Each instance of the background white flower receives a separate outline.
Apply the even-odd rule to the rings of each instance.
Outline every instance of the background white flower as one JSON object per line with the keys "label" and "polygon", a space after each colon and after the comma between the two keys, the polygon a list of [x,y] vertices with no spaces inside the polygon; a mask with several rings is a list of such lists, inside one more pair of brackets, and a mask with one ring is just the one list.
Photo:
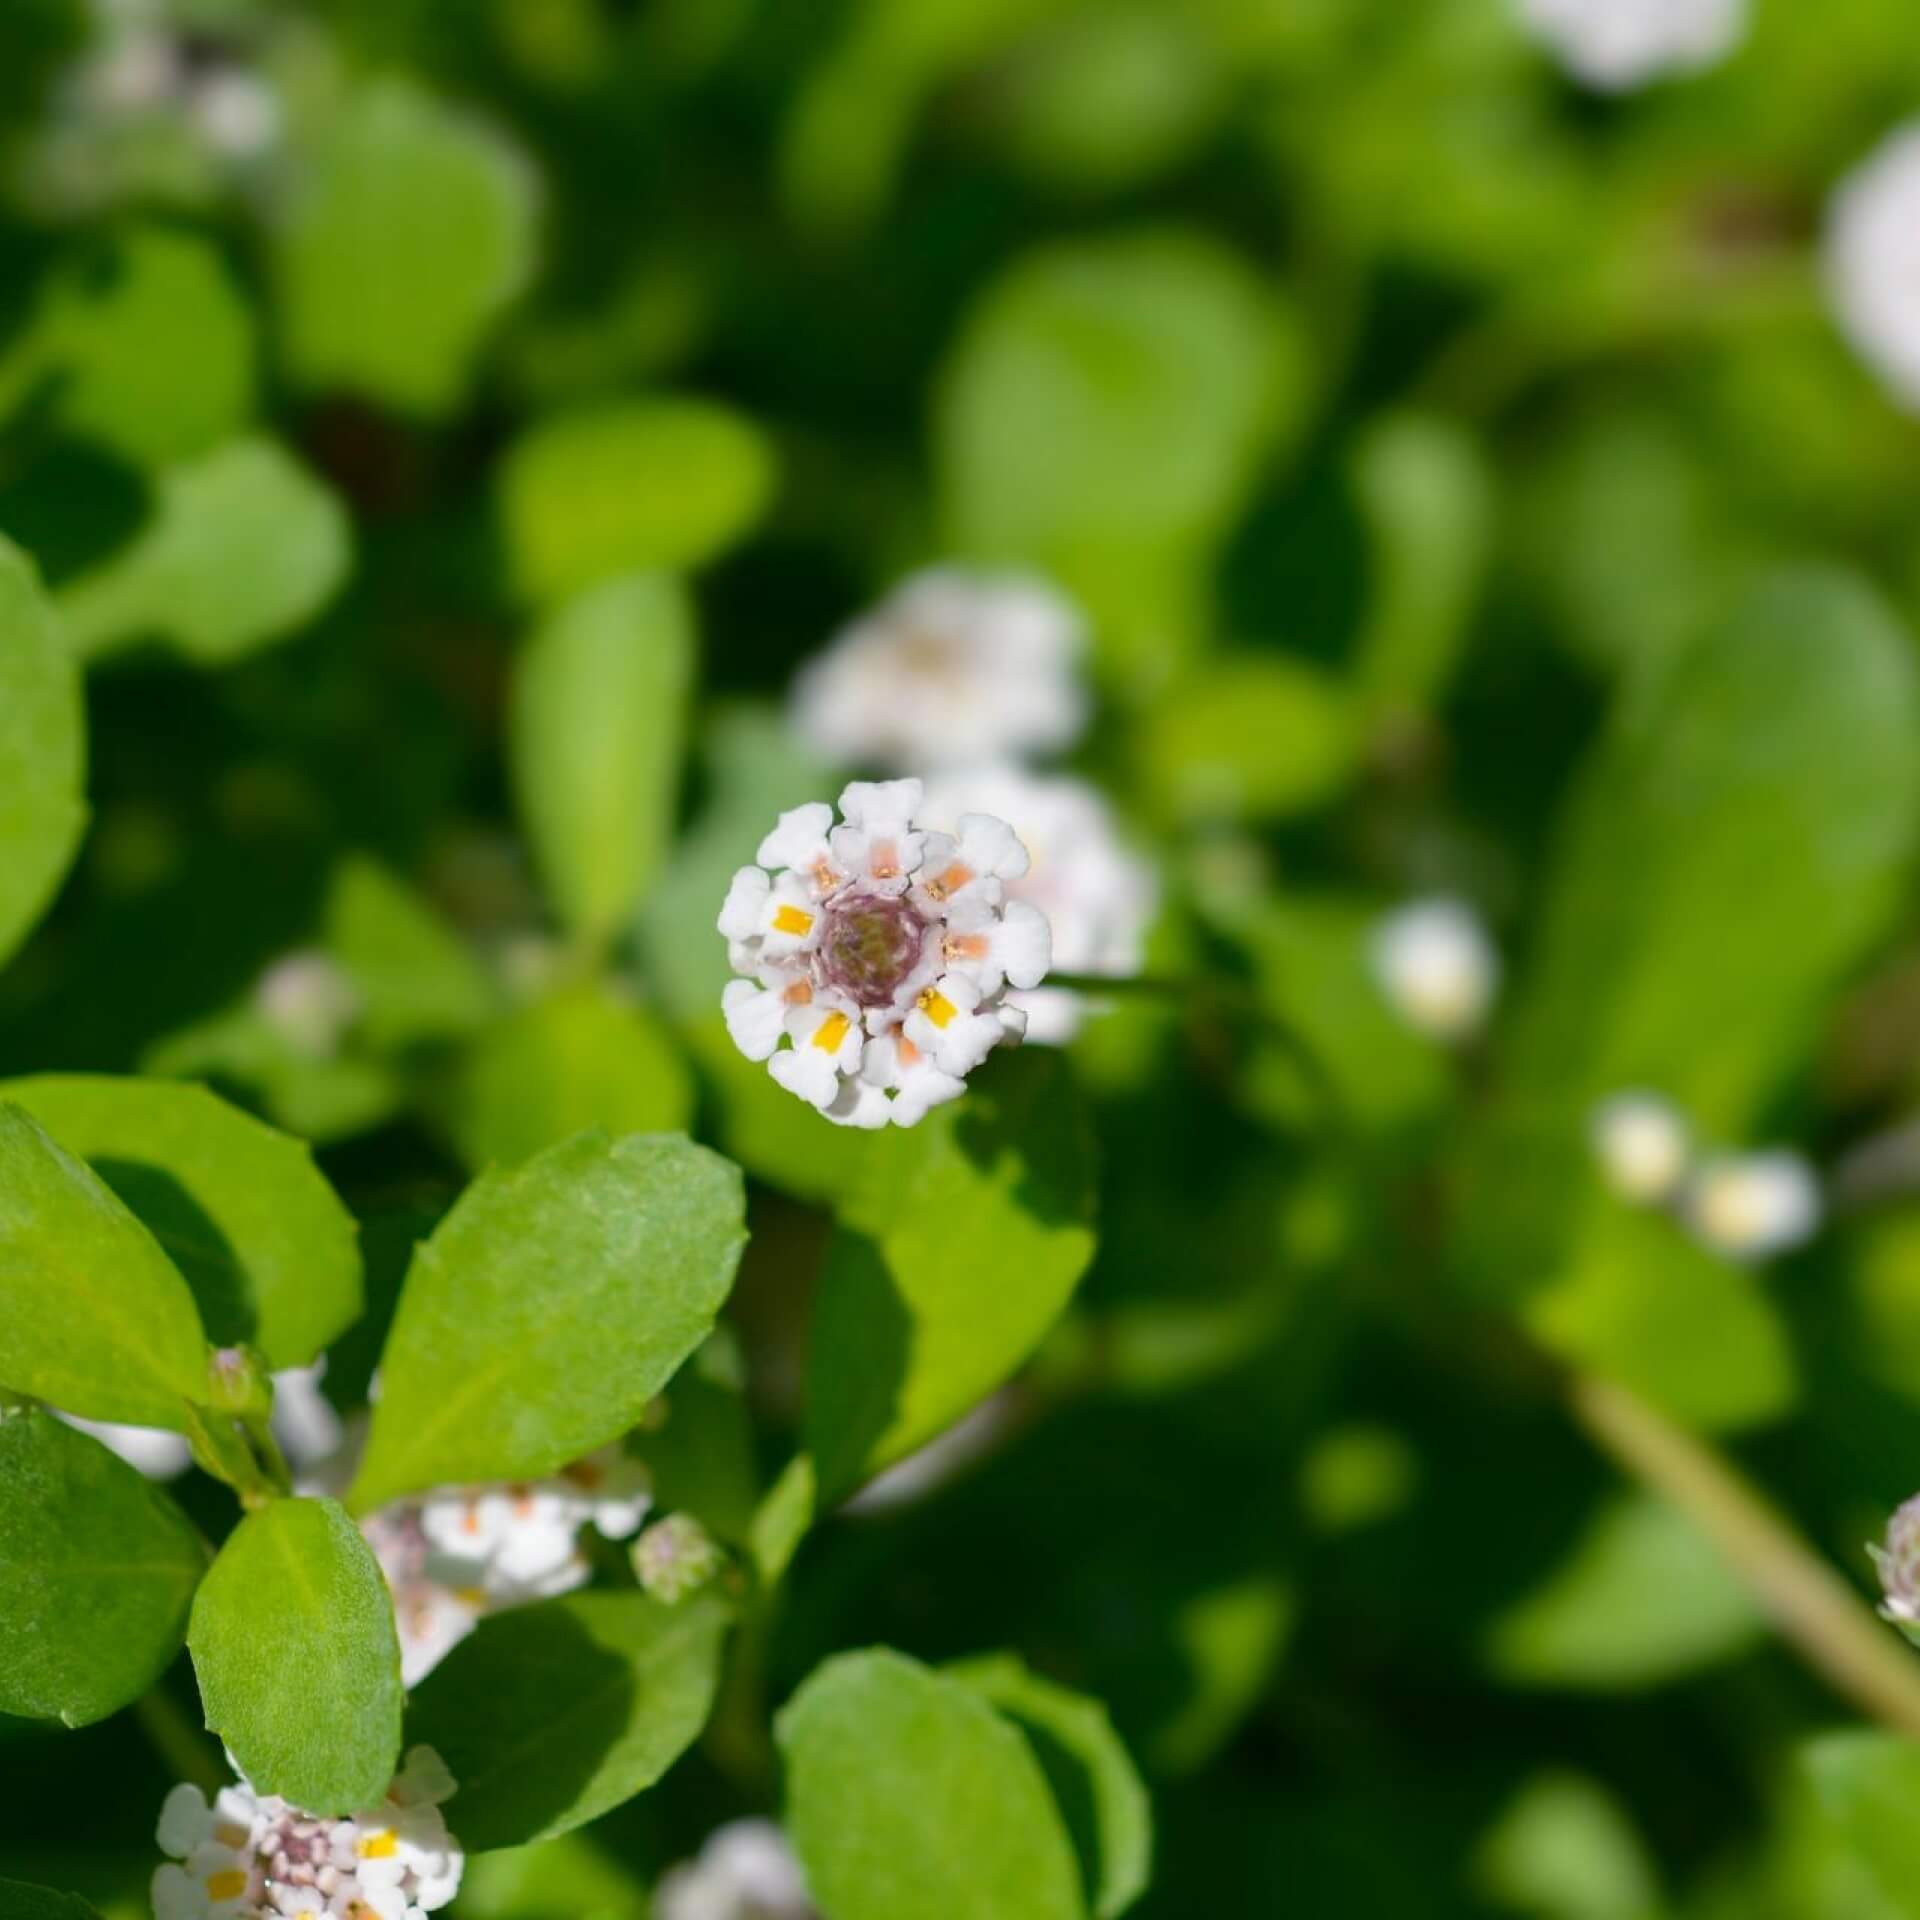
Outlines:
{"label": "background white flower", "polygon": [[1747,0],[1519,0],[1521,17],[1534,36],[1548,46],[1572,75],[1588,86],[1605,92],[1635,88],[1664,74],[1695,71],[1714,64],[1740,44],[1746,30]]}
{"label": "background white flower", "polygon": [[964,814],[952,834],[924,830],[922,782],[851,783],[840,796],[841,825],[823,802],[787,810],[758,848],[759,863],[736,872],[717,922],[737,974],[722,1002],[730,1035],[747,1058],[766,1062],[772,1078],[838,1123],[869,1128],[914,1124],[933,1106],[960,1096],[966,1076],[1000,1042],[1024,1035],[1027,1015],[1006,1001],[1007,990],[1037,987],[1051,963],[1046,915],[1007,891],[1028,869],[1027,853],[1006,822],[983,813]]}
{"label": "background white flower", "polygon": [[1700,1237],[1713,1249],[1740,1259],[1761,1259],[1789,1250],[1809,1240],[1821,1221],[1823,1206],[1817,1175],[1805,1158],[1789,1150],[1776,1149],[1753,1153],[1718,1155],[1697,1172],[1686,1197],[1687,1215]]}
{"label": "background white flower", "polygon": [[[617,1442],[539,1482],[450,1488],[389,1503],[359,1522],[393,1594],[405,1686],[416,1686],[487,1614],[575,1590],[591,1578],[591,1566],[580,1546],[581,1530],[590,1525],[609,1539],[624,1539],[636,1532],[652,1505],[651,1474]],[[301,1480],[303,1492],[336,1492],[350,1482],[364,1438],[360,1428],[334,1457]]]}
{"label": "background white flower", "polygon": [[1869,364],[1903,407],[1920,412],[1920,122],[1912,122],[1890,135],[1835,191],[1828,212],[1825,239],[1825,277],[1839,324],[1860,356]]}
{"label": "background white flower", "polygon": [[346,1034],[362,1014],[361,996],[344,971],[329,955],[318,949],[297,949],[275,960],[261,975],[253,990],[253,1004],[266,1023],[295,1051],[310,1058],[325,1059],[336,1055]]}
{"label": "background white flower", "polygon": [[[951,833],[968,812],[992,815],[1009,822],[1029,856],[1028,872],[1006,881],[1006,898],[1028,902],[1045,914],[1052,932],[1052,967],[1059,971],[1127,977],[1138,973],[1143,963],[1146,934],[1158,906],[1159,884],[1153,867],[1124,843],[1112,809],[1098,789],[1073,775],[1030,773],[1009,763],[936,775],[927,781],[921,817],[927,824]],[[1073,1037],[1087,1011],[1083,996],[1066,988],[1045,987],[1008,993],[1007,1001],[1028,1013],[1027,1039],[1061,1045]]]}
{"label": "background white flower", "polygon": [[740,1820],[721,1827],[708,1839],[697,1859],[669,1870],[656,1887],[653,1905],[655,1920],[817,1920],[798,1862],[780,1828],[765,1820]]}
{"label": "background white flower", "polygon": [[1483,1024],[1498,990],[1501,969],[1498,953],[1477,914],[1457,899],[1435,897],[1412,903],[1386,916],[1376,928],[1371,952],[1375,975],[1391,1004],[1408,1024],[1439,1039],[1451,1041],[1467,1038]]}
{"label": "background white flower", "polygon": [[912,576],[867,614],[843,630],[795,677],[793,722],[804,739],[837,764],[901,770],[946,767],[1056,751],[1072,745],[1087,724],[1087,700],[1076,671],[1086,642],[1080,614],[1052,588],[1032,579],[935,568]]}
{"label": "background white flower", "polygon": [[457,1790],[451,1774],[433,1748],[414,1747],[380,1806],[339,1818],[309,1816],[277,1796],[261,1795],[244,1779],[221,1790],[212,1804],[191,1784],[177,1785],[164,1801],[155,1836],[161,1851],[171,1856],[152,1876],[151,1899],[157,1920],[295,1920],[306,1913],[330,1920],[414,1920],[451,1902],[463,1876],[464,1854],[439,1809]]}
{"label": "background white flower", "polygon": [[1595,1108],[1591,1123],[1592,1146],[1611,1187],[1624,1198],[1639,1204],[1657,1204],[1674,1196],[1686,1177],[1693,1145],[1686,1120],[1672,1102],[1653,1092],[1633,1090],[1610,1097]]}

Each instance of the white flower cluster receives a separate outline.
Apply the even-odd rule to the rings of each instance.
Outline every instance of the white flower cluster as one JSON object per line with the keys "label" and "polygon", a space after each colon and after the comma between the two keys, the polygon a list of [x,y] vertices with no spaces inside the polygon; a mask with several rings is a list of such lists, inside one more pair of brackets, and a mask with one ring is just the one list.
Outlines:
{"label": "white flower cluster", "polygon": [[1028,902],[1007,899],[1007,883],[1027,873],[1027,853],[1006,822],[979,812],[962,816],[953,835],[921,827],[922,782],[851,783],[840,796],[841,825],[824,802],[789,809],[759,847],[758,862],[737,871],[717,921],[737,974],[722,997],[729,1033],[747,1058],[766,1062],[775,1081],[841,1124],[870,1128],[915,1124],[932,1107],[960,1096],[966,1075],[999,1043],[1024,1036],[1026,1015],[1005,1001],[1006,989],[1037,987],[1051,963],[1047,918]]}
{"label": "white flower cluster", "polygon": [[210,1807],[198,1787],[179,1784],[167,1795],[157,1827],[158,1845],[171,1859],[154,1872],[150,1894],[156,1920],[415,1920],[451,1902],[461,1882],[465,1856],[440,1810],[456,1785],[437,1752],[415,1746],[380,1806],[347,1817],[323,1818],[301,1813],[276,1796],[262,1796],[244,1781],[221,1790]]}
{"label": "white flower cluster", "polygon": [[1589,1128],[1593,1150],[1612,1188],[1635,1205],[1670,1207],[1705,1246],[1734,1259],[1763,1260],[1803,1244],[1818,1228],[1824,1207],[1816,1174],[1802,1156],[1784,1149],[1696,1156],[1691,1127],[1673,1103],[1657,1093],[1635,1089],[1608,1098],[1594,1110]]}
{"label": "white flower cluster", "polygon": [[1498,992],[1501,974],[1500,957],[1479,917],[1465,903],[1445,896],[1414,901],[1386,916],[1375,929],[1371,955],[1375,978],[1398,1015],[1415,1029],[1442,1041],[1455,1042],[1471,1037],[1483,1024]]}
{"label": "white flower cluster", "polygon": [[1044,584],[1024,578],[935,569],[913,575],[872,611],[842,631],[796,678],[793,721],[802,737],[835,764],[914,770],[961,766],[1064,749],[1078,738],[1087,720],[1086,700],[1075,671],[1086,640],[1078,611]]}
{"label": "white flower cluster", "polygon": [[797,1861],[782,1831],[769,1821],[743,1819],[719,1828],[707,1841],[696,1860],[674,1868],[663,1877],[655,1890],[653,1908],[657,1920],[818,1920]]}
{"label": "white flower cluster", "polygon": [[1904,408],[1920,413],[1920,123],[1911,123],[1893,132],[1836,190],[1828,212],[1824,247],[1826,283],[1841,326],[1852,344]]}
{"label": "white flower cluster", "polygon": [[1521,18],[1536,38],[1549,47],[1574,78],[1593,89],[1612,92],[1633,89],[1665,74],[1697,71],[1716,63],[1740,44],[1746,30],[1747,0],[1520,0]]}
{"label": "white flower cluster", "polygon": [[49,125],[28,157],[27,189],[56,211],[88,211],[139,182],[125,171],[125,158],[149,150],[168,158],[167,178],[183,153],[204,169],[224,171],[257,166],[281,144],[286,118],[281,94],[238,35],[226,43],[182,19],[170,0],[93,0],[94,28],[90,45],[64,78]]}
{"label": "white flower cluster", "polygon": [[486,1614],[574,1590],[591,1576],[577,1536],[589,1524],[610,1539],[625,1539],[637,1529],[652,1504],[651,1481],[644,1465],[615,1445],[573,1464],[552,1479],[533,1483],[462,1488],[389,1504],[360,1523],[394,1595],[405,1685],[416,1686]]}

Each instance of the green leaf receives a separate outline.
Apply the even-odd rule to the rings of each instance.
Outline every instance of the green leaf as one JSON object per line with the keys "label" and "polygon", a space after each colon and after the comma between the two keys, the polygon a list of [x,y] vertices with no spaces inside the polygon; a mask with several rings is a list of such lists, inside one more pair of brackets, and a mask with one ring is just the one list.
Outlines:
{"label": "green leaf", "polygon": [[1372,561],[1366,617],[1354,645],[1356,692],[1370,714],[1385,715],[1425,710],[1446,691],[1488,566],[1495,523],[1494,483],[1485,454],[1472,435],[1442,418],[1410,413],[1384,416],[1356,440],[1350,480],[1370,535]]}
{"label": "green leaf", "polygon": [[169,1497],[98,1441],[37,1408],[0,1409],[0,1566],[8,1570],[0,1586],[0,1712],[82,1726],[102,1719],[145,1693],[182,1645],[192,1593],[207,1566],[207,1549]]}
{"label": "green leaf", "polygon": [[632,1591],[579,1593],[490,1616],[416,1690],[408,1720],[408,1739],[435,1747],[458,1782],[457,1833],[468,1850],[485,1851],[567,1833],[654,1784],[698,1736],[712,1710],[730,1612],[722,1600],[708,1592],[672,1608]]}
{"label": "green leaf", "polygon": [[564,604],[523,649],[513,678],[509,723],[510,760],[518,804],[540,871],[561,918],[584,940],[603,943],[627,920],[660,870],[670,843],[681,774],[688,698],[696,670],[697,643],[691,607],[679,583],[663,575],[638,575],[605,582]]}
{"label": "green leaf", "polygon": [[1073,1848],[1038,1762],[1026,1740],[970,1688],[885,1649],[842,1655],[817,1669],[775,1723],[787,1774],[787,1824],[817,1902],[839,1920],[1081,1920],[1087,1911]]}
{"label": "green leaf", "polygon": [[517,1168],[490,1172],[476,1181],[413,1259],[382,1361],[383,1390],[352,1499],[362,1512],[398,1495],[441,1485],[541,1477],[625,1432],[709,1331],[729,1290],[745,1239],[743,1184],[737,1168],[677,1135],[609,1137],[596,1131],[549,1149]]}
{"label": "green leaf", "polygon": [[87,1160],[174,1260],[193,1292],[207,1337],[220,1345],[253,1344],[276,1370],[310,1363],[357,1318],[361,1309],[361,1269],[355,1223],[315,1165],[309,1148],[195,1086],[93,1075],[47,1075],[0,1083],[0,1097],[22,1107],[72,1152]]}
{"label": "green leaf", "polygon": [[71,645],[86,659],[147,638],[162,638],[201,665],[223,665],[295,632],[320,612],[341,588],[351,565],[349,518],[334,493],[277,442],[245,437],[158,475],[152,520],[126,548],[63,587],[57,599]]}
{"label": "green leaf", "polygon": [[380,1803],[399,1763],[403,1698],[393,1600],[374,1554],[347,1513],[331,1499],[279,1499],[246,1517],[224,1545],[193,1603],[188,1639],[209,1728],[229,1747],[240,1769],[260,1792],[278,1794],[313,1814],[340,1814]]}
{"label": "green leaf", "polygon": [[1316,669],[1283,655],[1246,653],[1216,661],[1194,673],[1152,713],[1142,745],[1143,767],[1162,812],[1180,822],[1280,819],[1309,809],[1335,795],[1353,765],[1356,735],[1350,704],[1341,689]]}
{"label": "green leaf", "polygon": [[500,510],[518,590],[535,602],[563,598],[610,576],[650,569],[688,571],[701,567],[741,539],[764,514],[776,473],[769,443],[750,422],[730,409],[693,399],[660,398],[608,405],[539,422],[510,447],[499,469]]}
{"label": "green leaf", "polygon": [[0,963],[9,958],[52,896],[73,857],[85,827],[86,734],[79,678],[30,560],[10,543],[0,538]]}
{"label": "green leaf", "polygon": [[1644,1844],[1621,1805],[1597,1783],[1578,1774],[1557,1772],[1539,1773],[1523,1787],[1478,1848],[1475,1880],[1499,1906],[1554,1920],[1652,1920],[1663,1911],[1658,1878]]}
{"label": "green leaf", "polygon": [[102,1920],[98,1910],[80,1896],[0,1878],[0,1920]]}
{"label": "green leaf", "polygon": [[755,1525],[760,1492],[753,1424],[742,1391],[744,1369],[724,1327],[676,1377],[663,1403],[652,1410],[645,1428],[628,1439],[628,1450],[646,1464],[651,1478],[655,1503],[662,1512],[690,1512],[713,1535],[734,1546],[748,1545]]}
{"label": "green leaf", "polygon": [[816,1470],[811,1456],[803,1452],[792,1457],[759,1504],[751,1523],[749,1542],[753,1562],[763,1584],[774,1587],[783,1578],[815,1518],[817,1505]]}
{"label": "green leaf", "polygon": [[1749,1268],[1714,1255],[1664,1213],[1634,1209],[1601,1194],[1591,1206],[1576,1262],[1522,1303],[1521,1312],[1534,1333],[1554,1350],[1641,1393],[1678,1419],[1699,1429],[1730,1430],[1759,1423],[1787,1411],[1797,1394],[1797,1373],[1790,1335],[1761,1278]]}
{"label": "green leaf", "polygon": [[[1429,1116],[1445,1104],[1453,1082],[1445,1050],[1399,1018],[1375,982],[1368,949],[1383,910],[1375,903],[1346,896],[1291,893],[1281,899],[1259,903],[1236,930],[1259,982],[1262,1003],[1310,1047],[1327,1072],[1354,1122],[1373,1133],[1403,1127]],[[1325,1122],[1320,1089],[1303,1077],[1296,1051],[1257,1033],[1246,1055],[1246,1076],[1263,1109],[1296,1128],[1314,1129]]]}
{"label": "green leaf", "polygon": [[1568,1559],[1548,1580],[1499,1619],[1489,1639],[1489,1657],[1496,1671],[1510,1684],[1612,1692],[1651,1688],[1743,1652],[1765,1639],[1767,1623],[1750,1594],[1688,1518],[1649,1494],[1617,1495],[1601,1509]]}
{"label": "green leaf", "polygon": [[862,1189],[842,1196],[842,1211],[851,1228],[833,1242],[820,1284],[809,1348],[806,1435],[829,1499],[923,1443],[1002,1383],[1033,1351],[1066,1304],[1094,1254],[1094,1161],[1090,1131],[1064,1060],[1038,1049],[996,1061],[963,1101],[938,1110],[918,1127],[877,1140]]}
{"label": "green leaf", "polygon": [[1119,676],[1165,646],[1162,622],[1176,619],[1189,643],[1203,630],[1204,575],[1216,544],[1241,511],[1273,441],[1301,418],[1306,397],[1305,358],[1292,317],[1245,260],[1193,232],[1147,230],[1050,246],[1021,258],[989,288],[968,315],[937,392],[936,453],[943,526],[954,549],[983,558],[1022,561],[1053,573],[1094,614]]}
{"label": "green leaf", "polygon": [[374,860],[356,855],[342,861],[333,878],[325,912],[325,944],[350,980],[360,999],[359,1023],[369,1045],[380,1052],[466,1035],[487,1022],[497,1001],[486,972],[458,934],[410,889]]}
{"label": "green leaf", "polygon": [[692,1117],[693,1091],[690,1073],[665,1030],[651,1015],[593,984],[566,988],[518,1010],[489,1029],[464,1061],[451,1109],[452,1132],[467,1165],[514,1164],[591,1126],[614,1133],[674,1131],[685,1127]]}
{"label": "green leaf", "polygon": [[471,362],[492,325],[532,278],[538,183],[524,160],[490,132],[401,80],[382,79],[360,89],[334,119],[302,190],[290,198],[276,237],[276,265],[287,360],[296,379],[308,387],[337,388],[410,413],[436,417],[454,411],[468,384]]}
{"label": "green leaf", "polygon": [[0,1384],[93,1419],[181,1429],[185,1422],[184,1402],[205,1396],[207,1358],[202,1329],[188,1285],[152,1236],[90,1168],[59,1145],[20,1107],[0,1104]]}
{"label": "green leaf", "polygon": [[1809,572],[1778,575],[1700,645],[1628,689],[1602,748],[1583,772],[1514,1035],[1515,1071],[1527,1091],[1595,1098],[1623,1087],[1656,1086],[1678,1100],[1704,1130],[1737,1140],[1813,1031],[1833,984],[1885,922],[1920,834],[1920,686],[1912,641],[1868,589],[1844,575]]}
{"label": "green leaf", "polygon": [[1620,692],[1609,730],[1580,776],[1503,1054],[1502,1096],[1478,1139],[1460,1212],[1468,1227],[1469,1257],[1484,1287],[1508,1295],[1560,1282],[1586,1288],[1585,1266],[1609,1264],[1603,1239],[1620,1231],[1603,1211],[1586,1136],[1596,1102],[1625,1088],[1651,1087],[1676,1101],[1705,1140],[1746,1143],[1782,1081],[1805,1060],[1834,988],[1888,921],[1920,837],[1920,687],[1910,639],[1866,587],[1841,574],[1781,573],[1698,644],[1649,662]]}
{"label": "green leaf", "polygon": [[53,388],[51,414],[67,432],[105,447],[140,466],[162,466],[204,453],[244,429],[253,410],[256,349],[252,317],[214,245],[172,227],[138,226],[117,237],[104,253],[60,266],[40,288],[32,314],[11,352],[0,363],[0,412],[47,384]]}
{"label": "green leaf", "polygon": [[588,1835],[576,1833],[523,1848],[510,1848],[467,1857],[459,1893],[461,1920],[632,1920],[648,1911],[644,1886],[622,1861]]}
{"label": "green leaf", "polygon": [[1025,1732],[1047,1777],[1080,1856],[1090,1912],[1100,1920],[1113,1920],[1144,1893],[1150,1876],[1152,1845],[1151,1810],[1146,1790],[1102,1703],[1031,1673],[1015,1655],[1001,1654],[950,1665],[944,1672],[973,1689]]}
{"label": "green leaf", "polygon": [[1820,1818],[1865,1871],[1876,1890],[1890,1902],[1891,1911],[1903,1916],[1920,1916],[1920,1832],[1916,1832],[1912,1809],[1920,1802],[1920,1742],[1894,1733],[1859,1730],[1830,1734],[1807,1743],[1798,1758]]}

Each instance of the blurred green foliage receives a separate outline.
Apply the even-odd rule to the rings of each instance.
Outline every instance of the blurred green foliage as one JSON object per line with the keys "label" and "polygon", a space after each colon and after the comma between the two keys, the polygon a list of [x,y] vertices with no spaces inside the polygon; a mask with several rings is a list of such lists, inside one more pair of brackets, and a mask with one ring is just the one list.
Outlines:
{"label": "blurred green foliage", "polygon": [[[1920,1480],[1920,1185],[1896,1147],[1920,1086],[1920,433],[1836,329],[1819,252],[1835,184],[1920,104],[1911,0],[1760,0],[1727,59],[1618,97],[1582,88],[1497,0],[179,0],[168,25],[273,89],[272,141],[223,145],[190,113],[111,111],[81,83],[101,26],[81,0],[8,0],[0,45],[0,1087],[42,1121],[0,1116],[0,1212],[124,1339],[103,1361],[16,1313],[49,1399],[102,1416],[169,1413],[201,1350],[167,1263],[125,1251],[157,1168],[221,1223],[238,1265],[181,1260],[196,1290],[252,1288],[248,1334],[289,1362],[341,1330],[359,1281],[305,1160],[263,1152],[242,1193],[195,1186],[192,1124],[117,1181],[76,1159],[140,1157],[33,1100],[45,1074],[200,1079],[306,1142],[363,1227],[367,1316],[335,1351],[329,1390],[357,1409],[415,1237],[477,1234],[492,1287],[408,1296],[375,1435],[375,1491],[430,1478],[485,1431],[507,1472],[558,1464],[573,1443],[503,1391],[437,1461],[406,1422],[510,1342],[558,1405],[588,1343],[633,1346],[632,1417],[664,1385],[666,1424],[631,1442],[766,1602],[721,1666],[719,1616],[601,1592],[489,1623],[415,1709],[484,1754],[493,1712],[601,1712],[608,1766],[590,1779],[489,1778],[481,1822],[565,1837],[470,1862],[464,1920],[640,1920],[657,1876],[725,1818],[786,1807],[834,1920],[907,1920],[929,1873],[1006,1916],[1120,1912],[1148,1869],[1142,1920],[1231,1912],[1605,1920],[1908,1920],[1920,1748],[1844,1715],[1687,1512],[1621,1479],[1566,1416],[1563,1369],[1593,1369],[1729,1452],[1866,1604],[1864,1542]],[[1064,1056],[996,1058],[962,1104],[879,1139],[830,1130],[726,1040],[718,902],[777,814],[838,784],[784,713],[794,670],[908,569],[938,561],[1041,573],[1086,612],[1096,723],[1071,758],[1155,859],[1164,899],[1146,967],[1174,996],[1119,995]],[[67,1912],[6,1882],[75,1888],[112,1920],[143,1914],[157,1806],[178,1770],[149,1708],[75,1732],[0,1720],[0,1915]],[[1672,1097],[1710,1148],[1793,1141],[1822,1167],[1837,1219],[1787,1260],[1745,1263],[1605,1189],[1588,1138],[1595,1103],[1631,1086]],[[752,1238],[717,1341],[701,1348],[735,1246],[551,1246],[535,1170],[586,1129],[689,1133],[745,1168]],[[1397,1013],[1373,970],[1382,914],[1434,892],[1476,904],[1509,980],[1486,1030],[1450,1048]],[[157,1525],[168,1563],[118,1605],[126,1655],[101,1697],[134,1692],[183,1611],[167,1570],[199,1547]],[[917,1499],[839,1501],[984,1400],[992,1432]],[[297,1684],[222,1643],[216,1587],[194,1645],[221,1696]],[[961,1751],[976,1826],[928,1835],[875,1766],[933,1796]],[[377,1600],[332,1508],[276,1508],[335,1540],[338,1580]],[[651,1718],[604,1680],[661,1659],[673,1711]],[[148,1526],[120,1473],[84,1492],[90,1524]],[[235,1521],[198,1477],[180,1501],[213,1540]],[[674,1191],[731,1175],[688,1148]],[[39,1711],[23,1658],[0,1703]],[[157,1697],[192,1717],[183,1666]]]}

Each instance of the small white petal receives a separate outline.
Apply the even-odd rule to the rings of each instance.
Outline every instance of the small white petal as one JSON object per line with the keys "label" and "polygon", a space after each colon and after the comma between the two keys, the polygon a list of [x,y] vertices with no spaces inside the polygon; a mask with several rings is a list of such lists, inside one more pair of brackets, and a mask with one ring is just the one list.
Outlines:
{"label": "small white petal", "polygon": [[873,832],[904,832],[920,811],[924,793],[924,783],[915,777],[883,782],[852,782],[845,787],[839,799],[839,811],[848,825]]}
{"label": "small white petal", "polygon": [[191,1783],[181,1783],[171,1789],[163,1803],[156,1831],[156,1839],[162,1851],[178,1859],[184,1859],[211,1837],[214,1823],[213,1814],[201,1790]]}
{"label": "small white petal", "polygon": [[751,981],[737,979],[728,984],[722,995],[723,1012],[730,1037],[741,1053],[751,1060],[763,1061],[775,1051],[783,1034],[788,1003],[781,992],[760,987]]}
{"label": "small white petal", "polygon": [[760,933],[772,884],[768,874],[758,866],[743,866],[735,874],[718,918],[717,929],[731,941],[750,941]]}
{"label": "small white petal", "polygon": [[763,867],[808,870],[828,845],[828,837],[833,825],[833,809],[824,802],[813,802],[782,812],[776,828],[761,841],[756,857]]}
{"label": "small white petal", "polygon": [[1668,73],[1685,73],[1711,65],[1738,46],[1746,27],[1747,0],[1520,0],[1521,15],[1536,37],[1551,48],[1569,71],[1586,85],[1602,91],[1625,91]]}

